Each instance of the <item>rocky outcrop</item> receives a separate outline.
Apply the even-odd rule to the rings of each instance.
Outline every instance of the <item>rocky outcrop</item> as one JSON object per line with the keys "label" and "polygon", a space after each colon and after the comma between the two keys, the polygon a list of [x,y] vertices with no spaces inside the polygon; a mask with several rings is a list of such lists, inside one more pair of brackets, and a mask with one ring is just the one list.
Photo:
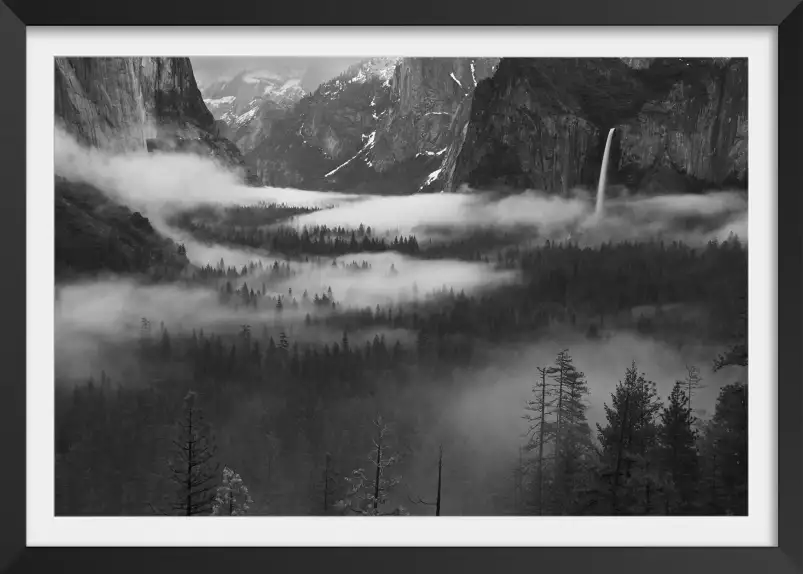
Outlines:
{"label": "rocky outcrop", "polygon": [[712,61],[697,64],[697,83],[693,78],[675,83],[665,97],[653,99],[644,105],[634,120],[620,126],[620,153],[615,175],[628,184],[642,189],[659,191],[678,186],[695,188],[730,186],[743,188],[747,182],[747,153],[748,131],[747,102],[747,61],[742,58],[728,61]]}
{"label": "rocky outcrop", "polygon": [[55,102],[56,122],[81,143],[107,150],[120,152],[147,149],[187,148],[216,157],[230,165],[245,167],[238,149],[222,136],[220,126],[206,107],[195,81],[190,61],[186,58],[55,58]]}
{"label": "rocky outcrop", "polygon": [[[479,188],[501,186],[563,192],[576,185],[595,186],[608,129],[616,128],[608,177],[611,183],[652,191],[692,191],[710,187],[746,185],[747,147],[746,60],[722,59],[522,59],[502,59],[495,74],[478,84],[470,104],[457,112],[470,116],[462,128],[465,137],[449,150],[442,170],[446,190],[453,191],[463,184]],[[459,121],[452,125],[453,137],[458,137],[462,125]]]}
{"label": "rocky outcrop", "polygon": [[389,112],[379,124],[372,155],[376,169],[381,172],[393,165],[403,162],[420,154],[430,155],[443,154],[454,138],[450,128],[460,104],[469,98],[478,82],[492,74],[496,61],[492,59],[446,58],[404,58],[396,68],[391,83],[391,95]]}

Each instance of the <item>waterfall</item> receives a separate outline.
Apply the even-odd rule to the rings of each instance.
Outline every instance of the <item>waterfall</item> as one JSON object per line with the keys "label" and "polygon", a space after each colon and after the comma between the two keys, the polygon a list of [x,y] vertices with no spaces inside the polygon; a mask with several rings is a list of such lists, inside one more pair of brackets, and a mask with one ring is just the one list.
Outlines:
{"label": "waterfall", "polygon": [[614,130],[616,128],[611,128],[608,134],[601,167],[597,193],[595,215],[598,217],[602,215],[604,207],[604,196],[606,181],[606,177],[608,166],[610,147]]}

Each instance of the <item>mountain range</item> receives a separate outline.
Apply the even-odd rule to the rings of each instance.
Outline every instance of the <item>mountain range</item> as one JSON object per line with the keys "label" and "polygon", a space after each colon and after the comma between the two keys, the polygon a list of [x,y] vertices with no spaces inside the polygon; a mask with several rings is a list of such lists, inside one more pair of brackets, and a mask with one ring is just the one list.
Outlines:
{"label": "mountain range", "polygon": [[[608,174],[610,184],[650,192],[695,192],[716,187],[747,187],[747,59],[617,58],[380,58],[364,59],[318,85],[298,66],[243,72],[226,81],[205,86],[203,98],[188,58],[55,58],[55,122],[84,145],[115,151],[187,151],[213,157],[240,171],[244,183],[304,189],[393,194],[472,189],[535,189],[561,194],[576,186],[596,186],[608,130],[615,129]],[[85,186],[56,178],[58,272],[67,274],[102,269],[149,269],[182,265],[187,258],[151,228],[146,219]]]}
{"label": "mountain range", "polygon": [[[747,63],[741,59],[626,58],[378,58],[361,61],[309,92],[287,89],[299,78],[290,74],[248,84],[247,96],[226,101],[233,111],[221,113],[256,180],[265,185],[298,187],[305,189],[384,193],[455,191],[462,186],[529,189],[566,193],[572,186],[595,186],[608,130],[615,129],[608,180],[611,184],[655,192],[692,192],[725,186],[745,188],[747,173]],[[230,89],[233,94],[243,82],[242,74]]]}

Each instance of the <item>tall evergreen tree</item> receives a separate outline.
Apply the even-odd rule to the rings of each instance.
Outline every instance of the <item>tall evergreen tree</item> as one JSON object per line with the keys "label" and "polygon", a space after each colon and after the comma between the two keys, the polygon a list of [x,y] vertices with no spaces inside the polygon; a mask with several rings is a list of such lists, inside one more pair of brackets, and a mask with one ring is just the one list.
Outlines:
{"label": "tall evergreen tree", "polygon": [[692,514],[697,498],[699,475],[699,459],[696,445],[697,434],[693,426],[695,421],[688,404],[688,400],[681,382],[677,382],[669,396],[667,404],[661,414],[660,440],[662,469],[671,480],[664,490],[665,514]]}
{"label": "tall evergreen tree", "polygon": [[722,388],[717,400],[714,416],[704,430],[702,444],[702,458],[704,462],[701,474],[709,514],[747,515],[748,493],[748,445],[747,441],[748,411],[747,385],[743,383],[733,383]]}
{"label": "tall evergreen tree", "polygon": [[560,433],[562,438],[556,453],[555,482],[560,492],[560,509],[563,514],[573,512],[578,503],[577,498],[587,466],[592,448],[591,431],[586,418],[588,385],[584,374],[575,368],[567,349],[558,354],[558,361],[563,367],[564,378],[563,387],[565,396],[561,402],[561,410],[559,414],[562,427]]}
{"label": "tall evergreen tree", "polygon": [[544,514],[545,450],[546,443],[554,437],[554,425],[550,425],[547,419],[547,415],[552,412],[552,408],[554,404],[551,387],[547,382],[547,368],[539,368],[537,370],[539,375],[537,384],[533,388],[533,399],[529,400],[525,408],[528,412],[523,416],[529,423],[526,449],[537,453],[534,462],[535,467],[534,488],[534,505],[539,516]]}
{"label": "tall evergreen tree", "polygon": [[688,408],[692,414],[695,412],[693,405],[695,394],[706,387],[702,383],[702,377],[698,368],[694,366],[687,366],[687,375],[684,382],[678,382],[683,386],[688,402]]}
{"label": "tall evergreen tree", "polygon": [[197,394],[191,390],[185,397],[182,418],[176,423],[177,437],[173,442],[175,449],[175,456],[168,462],[172,473],[171,479],[176,483],[178,492],[172,509],[179,514],[188,516],[210,514],[215,495],[213,486],[217,471],[217,465],[212,463],[215,452],[210,429],[197,402]]}
{"label": "tall evergreen tree", "polygon": [[604,486],[601,493],[607,499],[612,515],[650,513],[655,509],[655,487],[660,488],[659,470],[653,461],[658,433],[656,416],[661,407],[657,399],[655,383],[646,380],[643,374],[639,374],[635,362],[626,371],[624,382],[619,383],[611,397],[611,405],[605,404],[607,423],[605,427],[597,424],[598,438],[602,447],[600,477]]}

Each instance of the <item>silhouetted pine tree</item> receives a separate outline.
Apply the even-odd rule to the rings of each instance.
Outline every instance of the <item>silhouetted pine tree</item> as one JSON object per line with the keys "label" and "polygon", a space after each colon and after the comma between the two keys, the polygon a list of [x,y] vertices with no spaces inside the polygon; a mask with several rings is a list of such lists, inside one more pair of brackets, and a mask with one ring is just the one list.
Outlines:
{"label": "silhouetted pine tree", "polygon": [[409,499],[415,504],[421,504],[435,507],[435,516],[440,516],[441,508],[442,475],[443,465],[443,448],[441,444],[439,448],[438,469],[436,496],[434,501],[426,501],[419,497],[417,500]]}
{"label": "silhouetted pine tree", "polygon": [[[602,446],[599,474],[600,483],[596,494],[607,501],[608,510],[612,515],[629,514],[651,514],[656,506],[656,490],[661,488],[659,469],[654,460],[658,431],[656,416],[662,405],[657,400],[656,384],[647,380],[637,371],[635,361],[626,372],[624,381],[619,383],[611,397],[611,405],[605,404],[607,424],[603,427],[597,423],[598,439]],[[602,501],[592,499],[592,503]]]}
{"label": "silhouetted pine tree", "polygon": [[591,431],[586,418],[588,386],[584,373],[577,371],[567,349],[558,354],[557,364],[561,365],[564,376],[563,386],[564,394],[559,415],[561,424],[560,434],[561,440],[556,455],[555,475],[554,479],[559,495],[558,509],[563,514],[572,513],[578,504],[578,492],[583,486],[583,481],[590,459],[592,448]]}
{"label": "silhouetted pine tree", "polygon": [[695,420],[688,405],[688,399],[682,387],[682,383],[677,382],[669,396],[669,401],[661,414],[661,424],[659,435],[661,450],[661,467],[671,480],[666,486],[664,493],[665,514],[693,514],[697,498],[700,474],[699,461],[696,444],[697,436],[693,427]]}
{"label": "silhouetted pine tree", "polygon": [[704,430],[701,450],[703,464],[701,471],[702,476],[703,498],[707,503],[709,514],[747,515],[748,471],[748,445],[747,441],[748,403],[747,385],[743,383],[735,383],[726,386],[721,389],[716,405],[715,414]]}
{"label": "silhouetted pine tree", "polygon": [[547,415],[551,413],[555,402],[551,387],[547,382],[547,368],[537,368],[539,375],[537,383],[533,388],[533,399],[529,400],[525,408],[529,412],[524,415],[525,420],[529,421],[526,449],[531,452],[535,451],[537,453],[534,461],[535,473],[533,484],[533,505],[537,514],[544,515],[545,495],[544,487],[546,470],[545,465],[545,447],[547,442],[554,438],[554,426],[547,421]]}
{"label": "silhouetted pine tree", "polygon": [[211,463],[215,453],[210,430],[204,419],[202,411],[198,406],[196,393],[189,391],[185,397],[182,419],[177,422],[177,437],[173,442],[175,449],[175,454],[169,465],[172,472],[171,479],[176,483],[178,490],[172,509],[179,514],[188,516],[210,514],[215,493],[213,485],[218,466]]}

